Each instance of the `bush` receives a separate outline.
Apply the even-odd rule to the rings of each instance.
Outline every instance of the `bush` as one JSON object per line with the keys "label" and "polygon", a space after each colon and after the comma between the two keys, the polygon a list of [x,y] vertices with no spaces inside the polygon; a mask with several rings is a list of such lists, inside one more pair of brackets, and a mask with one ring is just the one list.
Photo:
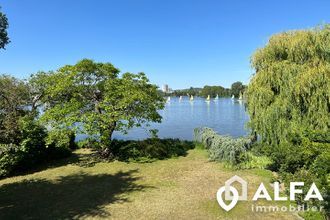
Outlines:
{"label": "bush", "polygon": [[45,128],[37,123],[31,116],[26,116],[21,118],[19,122],[22,135],[22,139],[19,145],[19,148],[23,155],[19,163],[22,170],[27,169],[32,167],[36,164],[41,162],[44,158],[46,149],[45,142],[45,138],[47,137],[47,133]]}
{"label": "bush", "polygon": [[75,141],[75,133],[71,130],[67,130],[64,129],[60,130],[53,130],[49,131],[48,135],[46,138],[46,149],[45,153],[47,159],[58,159],[70,156],[71,154],[71,150],[78,148],[77,147]]}
{"label": "bush", "polygon": [[[287,186],[291,182],[296,181],[294,182],[300,181],[305,183],[303,190],[306,194],[310,186],[314,182],[315,182],[323,197],[325,201],[311,201],[307,202],[303,200],[305,195],[299,195],[296,201],[300,205],[324,206],[325,215],[330,216],[329,209],[330,211],[330,194],[329,196],[330,188],[330,154],[329,150],[322,153],[318,155],[314,162],[310,167],[306,167],[300,168],[293,173],[287,172],[281,170],[280,175],[280,180],[284,182]],[[301,155],[296,155],[298,157]],[[289,194],[289,192],[286,193]]]}
{"label": "bush", "polygon": [[64,130],[51,130],[48,134],[47,138],[46,139],[46,146],[48,147],[61,148],[72,149],[70,150],[76,149],[75,137],[75,133],[71,130],[66,130],[62,129]]}
{"label": "bush", "polygon": [[239,138],[235,139],[228,136],[222,136],[218,134],[210,128],[196,128],[194,131],[195,137],[195,141],[202,143],[208,151],[210,160],[215,161],[221,161],[229,163],[231,165],[235,166],[243,162],[247,159],[246,153],[251,147],[253,143],[254,139],[253,137],[247,137]]}
{"label": "bush", "polygon": [[264,155],[269,157],[272,159],[272,163],[269,167],[272,171],[276,171],[294,173],[298,170],[304,168],[309,169],[313,164],[319,155],[329,151],[330,147],[330,143],[315,142],[311,142],[308,138],[299,137],[297,140],[299,139],[298,143],[293,143],[291,139],[276,146],[272,146],[265,143],[257,143],[253,145],[252,151],[260,155]]}
{"label": "bush", "polygon": [[[292,182],[304,182],[304,186],[300,187],[302,189],[303,193],[301,194],[297,194],[296,197],[295,201],[296,201],[298,205],[308,205],[315,206],[320,205],[320,201],[316,200],[307,201],[303,201],[309,189],[313,182],[317,185],[318,189],[322,189],[321,183],[320,182],[316,174],[308,170],[304,169],[299,170],[294,173],[295,174],[282,172],[281,171],[280,176],[285,185],[285,186],[289,186],[291,181]],[[286,192],[289,196],[289,187],[286,187]]]}
{"label": "bush", "polygon": [[74,134],[72,137],[72,132],[52,132],[48,134],[45,128],[42,126],[30,116],[26,116],[19,119],[19,124],[21,132],[21,139],[18,145],[10,144],[0,144],[0,176],[6,176],[18,171],[24,171],[32,168],[41,163],[48,161],[48,160],[62,158],[68,156],[71,152],[70,148],[74,147]]}
{"label": "bush", "polygon": [[101,147],[99,142],[93,138],[88,138],[81,140],[76,143],[76,146],[79,148],[87,148],[100,149]]}
{"label": "bush", "polygon": [[189,149],[193,149],[194,145],[192,142],[179,140],[180,139],[167,139],[151,138],[145,140],[137,141],[133,141],[113,140],[111,145],[110,150],[116,159],[126,161],[130,160],[139,161],[151,161],[157,159],[164,159],[172,157],[180,156],[184,156]]}
{"label": "bush", "polygon": [[324,200],[322,204],[324,206],[328,216],[330,216],[330,149],[326,150],[328,151],[325,151],[316,158],[313,164],[310,169],[312,173],[315,173],[321,185],[321,194],[324,195]]}
{"label": "bush", "polygon": [[237,165],[238,168],[243,169],[251,169],[256,168],[263,169],[267,168],[272,164],[272,160],[269,157],[265,156],[258,156],[251,152],[248,152],[244,155],[245,157],[240,164]]}
{"label": "bush", "polygon": [[5,176],[6,176],[12,172],[17,167],[22,156],[22,152],[17,145],[11,144],[0,144],[0,177]]}
{"label": "bush", "polygon": [[298,213],[300,217],[301,216],[304,220],[325,220],[325,219],[324,215],[320,212],[312,211],[306,211]]}

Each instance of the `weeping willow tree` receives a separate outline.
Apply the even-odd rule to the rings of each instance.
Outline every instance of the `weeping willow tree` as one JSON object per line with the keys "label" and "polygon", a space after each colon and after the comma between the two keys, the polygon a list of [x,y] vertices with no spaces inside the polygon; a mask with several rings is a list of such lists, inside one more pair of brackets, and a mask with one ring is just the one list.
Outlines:
{"label": "weeping willow tree", "polygon": [[247,89],[248,109],[250,116],[250,126],[261,138],[263,142],[273,146],[276,146],[284,142],[294,141],[295,137],[303,137],[311,139],[317,139],[318,137],[329,142],[330,109],[330,26],[326,25],[318,28],[280,33],[272,36],[266,46],[256,51],[251,60],[255,73]]}
{"label": "weeping willow tree", "polygon": [[[329,129],[330,123],[330,26],[327,25],[313,29],[285,32],[272,36],[266,46],[256,51],[251,60],[252,66],[255,71],[247,90],[247,103],[250,120],[249,126],[260,138],[262,147],[259,151],[264,151],[272,160],[272,169],[278,171],[284,182],[297,181],[302,181],[306,183],[311,180],[315,182],[321,190],[324,196],[324,200],[322,204],[325,208],[325,214],[330,218],[330,133]],[[307,204],[308,202],[301,200],[299,204]]]}

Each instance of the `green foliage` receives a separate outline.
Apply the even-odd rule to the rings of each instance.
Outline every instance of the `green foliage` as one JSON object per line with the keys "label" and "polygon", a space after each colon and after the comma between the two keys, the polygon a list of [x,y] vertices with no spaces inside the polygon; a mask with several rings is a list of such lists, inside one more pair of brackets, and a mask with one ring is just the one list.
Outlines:
{"label": "green foliage", "polygon": [[305,220],[326,220],[323,214],[319,212],[313,211],[305,211],[298,214]]}
{"label": "green foliage", "polygon": [[[322,195],[323,195],[324,199],[323,203],[316,203],[313,205],[320,205],[324,206],[326,212],[329,212],[330,208],[330,199],[329,195],[330,189],[330,143],[312,142],[306,138],[303,140],[299,140],[300,145],[289,143],[291,142],[283,143],[274,147],[260,143],[253,147],[253,151],[258,151],[262,154],[267,155],[271,158],[272,162],[268,167],[269,169],[278,171],[281,177],[280,180],[289,184],[290,181],[302,181],[308,184],[311,180],[317,183]],[[302,204],[306,204],[300,197],[299,202]]]}
{"label": "green foliage", "polygon": [[101,148],[100,144],[96,139],[88,137],[88,138],[80,140],[76,143],[76,146],[79,148],[84,148],[99,149]]}
{"label": "green foliage", "polygon": [[[45,128],[38,123],[32,116],[26,116],[21,118],[19,122],[20,128],[22,134],[22,138],[19,145],[7,144],[1,144],[0,165],[0,176],[8,175],[16,171],[24,171],[33,168],[39,164],[45,162],[49,160],[61,158],[69,156],[71,152],[70,149],[70,144],[74,144],[74,138],[71,133],[66,133],[65,135],[62,131],[60,134],[53,132],[48,134]],[[46,141],[49,143],[46,146]]]}
{"label": "green foliage", "polygon": [[194,131],[195,141],[202,143],[208,151],[210,160],[215,161],[221,161],[226,162],[233,166],[237,166],[239,164],[243,162],[247,159],[247,152],[251,147],[253,142],[253,138],[249,137],[240,138],[234,139],[228,136],[222,136],[218,134],[210,128],[196,128]]}
{"label": "green foliage", "polygon": [[0,144],[0,177],[9,175],[11,173],[16,169],[18,164],[21,159],[23,153],[22,152],[19,148],[19,147],[13,144]]}
{"label": "green foliage", "polygon": [[275,35],[270,39],[268,44],[263,48],[257,51],[252,58],[252,65],[256,71],[247,89],[248,107],[251,121],[249,126],[261,136],[262,141],[274,146],[286,141],[291,133],[295,133],[297,136],[304,137],[306,133],[317,131],[324,133],[329,133],[330,117],[330,57],[329,53],[330,47],[330,27],[326,26],[318,29],[288,32]]}
{"label": "green foliage", "polygon": [[12,143],[15,144],[19,144],[22,138],[22,134],[19,127],[19,119],[24,116],[28,114],[26,107],[29,103],[29,90],[27,85],[22,81],[10,76],[4,75],[0,75],[0,143],[8,144]]}
{"label": "green foliage", "polygon": [[[8,20],[5,14],[0,11],[0,49],[4,49],[6,45],[10,42],[7,31],[9,25],[8,24]],[[0,8],[1,10],[1,6]]]}
{"label": "green foliage", "polygon": [[328,146],[328,148],[318,156],[316,158],[312,165],[311,164],[310,172],[315,174],[317,177],[317,181],[320,183],[321,187],[321,194],[324,195],[324,202],[321,204],[324,206],[328,216],[330,216],[330,193],[329,195],[330,189],[330,146]]}
{"label": "green foliage", "polygon": [[208,97],[206,96],[210,95],[210,97],[216,97],[218,94],[221,97],[230,96],[230,90],[225,88],[221,86],[204,86],[204,87],[201,91],[200,95],[204,97]]}
{"label": "green foliage", "polygon": [[236,166],[240,169],[255,169],[253,168],[263,169],[267,168],[272,164],[272,160],[269,157],[265,156],[258,156],[253,153],[249,151],[247,153],[243,155],[242,162]]}
{"label": "green foliage", "polygon": [[199,88],[190,87],[189,89],[185,89],[175,90],[173,93],[174,96],[188,96],[186,95],[192,96],[190,95],[195,96],[199,96],[201,92],[201,90],[203,89]]}
{"label": "green foliage", "polygon": [[26,116],[21,118],[19,122],[20,125],[20,129],[22,133],[22,139],[19,146],[20,149],[23,153],[24,157],[21,158],[20,164],[24,170],[25,169],[30,168],[42,161],[45,151],[45,139],[47,135],[46,129],[40,125],[30,116]]}
{"label": "green foliage", "polygon": [[[304,182],[304,186],[301,187],[301,188],[303,192],[302,194],[296,195],[295,201],[300,205],[318,206],[322,204],[321,201],[317,200],[304,201],[304,199],[312,183],[314,183],[317,185],[318,189],[322,189],[322,186],[318,179],[316,174],[307,170],[303,169],[301,169],[294,173],[295,174],[289,173],[281,173],[281,178],[282,178],[285,185],[288,186],[290,185],[290,182]],[[289,187],[286,188],[286,192],[289,196]]]}
{"label": "green foliage", "polygon": [[46,147],[48,148],[65,149],[68,151],[72,150],[76,148],[75,137],[75,133],[71,130],[63,130],[65,129],[58,130],[54,129],[54,130],[49,131],[46,140]]}
{"label": "green foliage", "polygon": [[[330,26],[326,25],[319,28],[281,33],[271,37],[267,45],[256,52],[251,59],[252,65],[256,71],[247,89],[247,104],[250,117],[249,127],[259,135],[261,141],[260,146],[264,146],[263,152],[273,160],[271,167],[273,170],[280,171],[283,181],[304,181],[307,185],[312,181],[317,182],[324,195],[329,194],[330,148],[330,134],[329,130],[330,120]],[[324,203],[327,213],[330,209],[328,196]],[[298,203],[306,204],[300,199]]]}
{"label": "green foliage", "polygon": [[[40,163],[50,159],[62,157],[67,155],[71,152],[62,146],[46,147],[47,130],[37,121],[37,113],[36,108],[33,107],[36,100],[31,89],[31,85],[9,76],[1,75],[0,78],[0,143],[1,147],[0,160],[0,176],[8,175],[16,171],[30,169]],[[56,142],[61,143],[65,141],[64,137],[62,136],[57,138]],[[51,139],[55,141],[55,136]]]}
{"label": "green foliage", "polygon": [[130,160],[142,162],[148,162],[152,161],[156,159],[164,159],[172,157],[182,156],[186,155],[187,151],[194,148],[194,144],[192,142],[179,140],[180,139],[167,139],[151,138],[146,140],[136,141],[128,141],[114,140],[111,146],[111,151],[116,159],[121,160],[128,161]]}
{"label": "green foliage", "polygon": [[[321,153],[319,156],[317,156],[313,163],[311,167],[311,170],[318,175],[318,177],[323,179],[323,181],[330,181],[330,149],[328,150],[326,151]],[[330,146],[328,146],[329,148],[330,148]]]}
{"label": "green foliage", "polygon": [[235,96],[237,98],[241,95],[239,94],[243,94],[246,88],[247,87],[243,85],[242,82],[241,82],[237,81],[239,82],[234,82],[231,86],[231,91],[230,89],[231,94]]}
{"label": "green foliage", "polygon": [[45,112],[41,117],[42,121],[46,123],[53,128],[64,129],[68,128],[75,129],[81,133],[90,135],[92,137],[98,136],[103,148],[109,147],[113,131],[117,130],[125,133],[129,129],[135,126],[140,126],[150,121],[155,122],[161,122],[161,117],[156,110],[164,108],[164,100],[159,94],[155,85],[150,84],[148,79],[144,73],[133,74],[131,73],[125,73],[119,78],[119,70],[109,63],[96,63],[91,60],[85,59],[80,61],[74,66],[68,65],[61,68],[57,72],[43,73],[39,73],[35,75],[31,79],[37,86]]}

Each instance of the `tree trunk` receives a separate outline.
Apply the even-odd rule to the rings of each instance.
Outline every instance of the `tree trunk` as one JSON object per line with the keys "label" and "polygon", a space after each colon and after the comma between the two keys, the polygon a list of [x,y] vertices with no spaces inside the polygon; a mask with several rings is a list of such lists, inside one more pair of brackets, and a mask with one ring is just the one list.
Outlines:
{"label": "tree trunk", "polygon": [[105,158],[113,157],[113,155],[110,149],[112,137],[112,135],[116,127],[116,122],[112,122],[108,128],[101,131],[101,145],[102,149],[101,152],[101,156]]}

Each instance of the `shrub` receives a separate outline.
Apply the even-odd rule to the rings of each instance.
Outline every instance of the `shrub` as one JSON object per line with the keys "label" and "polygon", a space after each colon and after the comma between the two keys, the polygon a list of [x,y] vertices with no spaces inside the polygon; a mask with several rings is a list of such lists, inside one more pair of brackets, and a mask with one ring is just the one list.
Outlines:
{"label": "shrub", "polygon": [[79,140],[76,144],[76,146],[79,148],[87,148],[100,149],[101,147],[99,142],[93,138],[85,138],[87,139]]}
{"label": "shrub", "polygon": [[17,166],[22,156],[22,152],[17,145],[11,144],[0,144],[0,177],[5,176],[11,173]]}
{"label": "shrub", "polygon": [[329,150],[325,151],[318,156],[314,161],[311,167],[311,170],[317,174],[319,178],[325,178],[330,175],[330,147]]}
{"label": "shrub", "polygon": [[0,144],[0,176],[6,176],[18,171],[23,171],[34,167],[39,164],[52,159],[62,158],[68,156],[71,152],[70,148],[74,147],[74,136],[70,131],[63,132],[63,131],[47,133],[46,129],[30,116],[25,116],[19,119],[19,124],[21,132],[21,139],[18,145],[10,144]]}
{"label": "shrub", "polygon": [[247,159],[246,152],[251,148],[253,141],[253,137],[244,137],[235,139],[228,136],[222,136],[218,134],[210,128],[196,128],[194,131],[195,137],[195,141],[202,143],[208,151],[210,160],[215,161],[223,161],[235,166]]}
{"label": "shrub", "polygon": [[62,129],[64,130],[56,130],[58,129],[49,131],[48,135],[46,139],[46,146],[49,147],[62,148],[71,149],[71,150],[76,148],[75,138],[75,134],[72,130],[68,130]]}
{"label": "shrub", "polygon": [[22,139],[19,145],[19,150],[22,151],[22,157],[19,163],[21,169],[27,169],[32,167],[36,164],[42,161],[45,155],[45,149],[46,151],[45,142],[45,138],[47,137],[47,133],[45,128],[37,123],[33,118],[29,116],[25,116],[20,119],[19,123],[22,135]]}
{"label": "shrub", "polygon": [[113,140],[111,145],[110,150],[116,159],[126,161],[130,160],[139,161],[151,161],[157,159],[164,159],[172,157],[180,156],[184,156],[189,149],[193,149],[194,145],[192,142],[179,140],[180,139],[169,139],[149,138],[149,139],[138,141],[133,141]]}
{"label": "shrub", "polygon": [[267,168],[272,164],[272,160],[269,157],[265,156],[258,156],[251,152],[246,152],[248,153],[244,154],[245,157],[240,164],[237,165],[238,168],[243,169],[251,169],[256,168],[263,169]]}
{"label": "shrub", "polygon": [[64,130],[66,129],[59,130],[55,129],[57,130],[51,130],[46,138],[46,151],[45,151],[47,160],[48,159],[58,159],[66,157],[70,155],[71,154],[71,150],[76,149],[75,137],[75,133],[71,130]]}
{"label": "shrub", "polygon": [[324,206],[328,216],[330,216],[330,149],[326,150],[328,151],[325,151],[316,158],[313,164],[310,169],[312,173],[315,173],[319,180],[322,188],[321,187],[321,192],[324,197],[324,202],[321,204]]}
{"label": "shrub", "polygon": [[[313,206],[321,204],[320,203],[320,201],[316,200],[307,201],[303,201],[309,189],[313,182],[316,184],[319,189],[321,189],[321,185],[319,179],[318,179],[316,174],[308,170],[304,169],[299,170],[294,173],[295,174],[282,172],[281,171],[280,176],[285,185],[285,186],[289,186],[291,181],[292,182],[304,182],[304,186],[300,187],[302,189],[303,193],[301,194],[297,194],[295,200],[299,205],[306,205],[308,204]],[[286,187],[286,192],[289,196],[289,187]]]}

